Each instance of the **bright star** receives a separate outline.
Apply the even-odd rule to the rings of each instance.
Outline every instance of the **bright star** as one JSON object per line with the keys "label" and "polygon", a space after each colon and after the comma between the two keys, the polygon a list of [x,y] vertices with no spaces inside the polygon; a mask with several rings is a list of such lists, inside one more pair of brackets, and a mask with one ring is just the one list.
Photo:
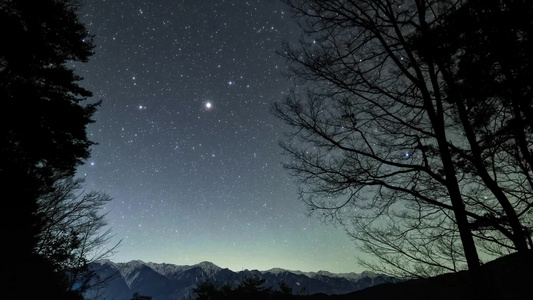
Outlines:
{"label": "bright star", "polygon": [[205,104],[205,108],[209,110],[210,109],[212,108],[212,103],[210,102],[206,102]]}

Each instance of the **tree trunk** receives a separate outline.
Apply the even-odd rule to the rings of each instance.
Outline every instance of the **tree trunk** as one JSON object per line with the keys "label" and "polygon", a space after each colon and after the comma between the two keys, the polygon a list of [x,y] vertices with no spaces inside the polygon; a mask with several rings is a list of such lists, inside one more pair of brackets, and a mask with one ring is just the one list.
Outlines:
{"label": "tree trunk", "polygon": [[466,110],[463,103],[460,100],[456,101],[460,118],[472,151],[472,159],[479,175],[487,187],[493,194],[499,202],[507,217],[513,232],[513,242],[518,252],[524,252],[528,250],[526,236],[523,231],[523,228],[517,215],[515,210],[507,197],[502,190],[490,175],[483,163],[481,157],[481,151],[477,142],[475,134],[470,124]]}
{"label": "tree trunk", "polygon": [[[449,192],[454,214],[462,243],[469,270],[474,274],[480,269],[480,263],[473,237],[469,224],[466,212],[465,207],[457,181],[450,154],[446,144],[441,148],[441,152],[445,175],[446,175],[446,184]],[[441,142],[439,138],[439,147]]]}

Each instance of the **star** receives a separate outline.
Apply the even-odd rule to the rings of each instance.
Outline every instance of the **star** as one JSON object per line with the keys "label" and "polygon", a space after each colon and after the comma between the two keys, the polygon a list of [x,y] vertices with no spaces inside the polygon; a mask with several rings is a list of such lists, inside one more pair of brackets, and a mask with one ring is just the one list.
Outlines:
{"label": "star", "polygon": [[[93,156],[80,170],[80,176],[86,173],[90,187],[113,195],[108,216],[117,240],[124,239],[124,244],[112,259],[118,261],[137,259],[181,264],[196,263],[207,260],[231,269],[251,268],[262,269],[278,267],[316,271],[320,270],[337,271],[344,267],[357,272],[359,267],[350,248],[352,241],[341,231],[332,231],[330,227],[321,227],[309,219],[297,198],[297,190],[289,176],[279,165],[285,160],[279,156],[278,142],[285,129],[273,120],[267,104],[283,100],[283,94],[293,86],[279,71],[284,65],[284,59],[275,55],[284,40],[297,42],[298,27],[294,20],[287,18],[287,7],[280,1],[249,0],[245,1],[183,1],[159,0],[156,5],[134,7],[127,1],[87,1],[86,13],[80,15],[97,37],[97,55],[83,67],[83,84],[94,88],[95,101],[104,98],[104,105],[99,107],[97,121],[88,128],[88,133],[100,144],[91,151]],[[406,151],[413,155],[409,149],[399,149],[398,157],[403,160]],[[265,246],[278,236],[275,250]],[[116,15],[123,15],[126,22],[116,22]],[[299,253],[300,262],[294,261],[292,253]],[[342,254],[330,256],[339,249],[347,249]],[[264,254],[269,252],[285,253],[289,256]],[[261,36],[253,34],[264,25]],[[254,17],[260,10],[265,16]],[[330,257],[320,261],[315,257]],[[154,245],[146,245],[151,238]]]}

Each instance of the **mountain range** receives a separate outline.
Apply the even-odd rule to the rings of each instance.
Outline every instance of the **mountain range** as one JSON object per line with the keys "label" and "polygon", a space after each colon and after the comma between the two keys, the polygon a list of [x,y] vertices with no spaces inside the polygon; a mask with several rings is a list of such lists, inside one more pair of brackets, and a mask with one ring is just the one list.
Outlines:
{"label": "mountain range", "polygon": [[364,289],[368,287],[390,282],[398,282],[396,278],[371,272],[334,274],[326,271],[310,272],[291,271],[277,268],[265,271],[251,270],[246,270],[235,272],[226,268],[221,268],[210,262],[204,262],[194,265],[177,265],[162,263],[146,263],[142,261],[132,261],[125,263],[115,263],[108,260],[91,263],[90,268],[96,272],[103,283],[90,290],[84,295],[86,299],[124,300],[131,299],[134,293],[150,297],[154,300],[166,300],[191,299],[192,291],[197,284],[208,281],[221,286],[225,284],[235,285],[248,278],[258,278],[264,280],[264,286],[277,289],[280,282],[284,282],[292,289],[295,294],[312,294],[321,293],[329,295],[334,294],[344,294]]}

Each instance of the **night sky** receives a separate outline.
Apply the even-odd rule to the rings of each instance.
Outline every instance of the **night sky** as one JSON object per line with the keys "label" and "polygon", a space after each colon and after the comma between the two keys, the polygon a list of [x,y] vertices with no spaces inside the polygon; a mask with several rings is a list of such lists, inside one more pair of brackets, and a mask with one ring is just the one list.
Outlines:
{"label": "night sky", "polygon": [[295,182],[282,167],[283,158],[278,143],[288,129],[269,113],[271,103],[281,100],[292,84],[282,75],[285,61],[274,52],[280,49],[282,40],[295,41],[301,32],[285,5],[276,0],[245,1],[201,0],[127,0],[88,0],[80,14],[90,32],[95,35],[95,54],[89,63],[75,65],[78,74],[84,77],[83,85],[95,93],[90,102],[102,99],[103,103],[89,129],[90,138],[99,144],[92,149],[92,156],[78,172],[79,177],[86,174],[87,190],[103,190],[115,198],[108,207],[108,219],[117,240],[123,239],[122,245],[111,259],[117,263],[136,259],[185,265],[208,261],[233,270],[252,269],[265,270],[276,267],[303,271],[360,272],[353,243],[342,230],[324,224],[316,217],[307,217],[305,205],[297,199]]}

